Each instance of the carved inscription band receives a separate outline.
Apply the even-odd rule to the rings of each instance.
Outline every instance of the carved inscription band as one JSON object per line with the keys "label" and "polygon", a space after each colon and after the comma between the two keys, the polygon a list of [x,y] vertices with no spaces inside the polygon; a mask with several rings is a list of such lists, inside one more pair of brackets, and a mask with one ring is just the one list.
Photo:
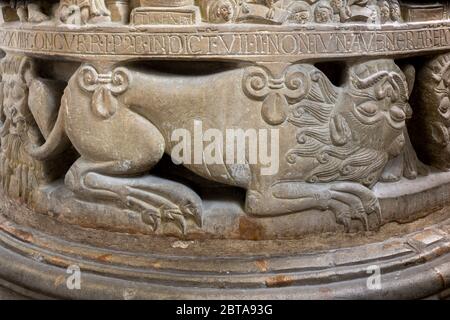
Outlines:
{"label": "carved inscription band", "polygon": [[80,33],[64,29],[60,30],[18,29],[3,28],[0,32],[0,47],[5,50],[24,53],[62,55],[85,60],[92,56],[118,60],[128,57],[183,58],[193,57],[200,58],[223,57],[229,59],[255,60],[259,58],[263,60],[274,58],[291,61],[313,58],[351,57],[364,55],[376,57],[387,53],[397,55],[419,53],[450,49],[450,25],[444,26],[440,26],[398,30],[322,31],[315,30],[266,32],[250,31],[231,31],[192,30],[180,32],[161,32],[159,28],[148,32],[133,32],[129,30],[118,32],[93,31]]}

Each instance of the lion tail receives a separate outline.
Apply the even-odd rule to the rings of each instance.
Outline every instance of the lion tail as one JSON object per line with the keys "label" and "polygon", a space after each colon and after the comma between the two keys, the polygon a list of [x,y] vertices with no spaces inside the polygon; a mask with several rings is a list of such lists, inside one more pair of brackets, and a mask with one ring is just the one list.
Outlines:
{"label": "lion tail", "polygon": [[29,144],[26,147],[28,153],[34,158],[42,161],[51,159],[56,157],[68,149],[72,145],[67,135],[65,130],[64,111],[67,105],[67,99],[66,94],[64,94],[58,116],[54,126],[52,130],[48,136],[45,143],[40,146]]}

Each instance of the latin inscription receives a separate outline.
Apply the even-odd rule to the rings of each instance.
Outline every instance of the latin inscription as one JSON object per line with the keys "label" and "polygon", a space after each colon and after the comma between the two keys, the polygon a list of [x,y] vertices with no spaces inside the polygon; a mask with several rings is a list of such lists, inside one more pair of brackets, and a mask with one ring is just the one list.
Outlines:
{"label": "latin inscription", "polygon": [[132,12],[131,19],[131,23],[137,25],[191,25],[195,24],[196,20],[196,12],[193,10],[181,10],[179,9],[175,11],[159,10],[146,9],[144,10],[136,10]]}
{"label": "latin inscription", "polygon": [[4,30],[0,32],[0,46],[4,48],[41,53],[83,55],[172,56],[283,56],[359,54],[397,53],[450,48],[450,27],[399,31],[319,32],[273,32],[269,33],[259,32],[214,32],[210,31],[185,33],[92,33],[58,32],[49,32],[25,30]]}

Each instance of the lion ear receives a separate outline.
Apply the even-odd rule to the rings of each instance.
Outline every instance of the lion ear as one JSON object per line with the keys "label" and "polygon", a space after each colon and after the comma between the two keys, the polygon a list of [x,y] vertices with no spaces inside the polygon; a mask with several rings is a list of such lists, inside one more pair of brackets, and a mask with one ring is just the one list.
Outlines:
{"label": "lion ear", "polygon": [[349,140],[351,136],[351,131],[349,126],[345,118],[338,114],[336,114],[331,118],[330,123],[330,136],[332,143],[336,146],[342,146],[346,144]]}
{"label": "lion ear", "polygon": [[32,81],[36,78],[36,75],[35,66],[32,61],[28,58],[24,58],[21,62],[19,68],[18,74],[21,75],[27,86],[30,86]]}
{"label": "lion ear", "polygon": [[402,70],[405,75],[408,87],[408,96],[410,97],[412,93],[414,87],[416,75],[416,71],[413,65],[408,64],[403,67]]}

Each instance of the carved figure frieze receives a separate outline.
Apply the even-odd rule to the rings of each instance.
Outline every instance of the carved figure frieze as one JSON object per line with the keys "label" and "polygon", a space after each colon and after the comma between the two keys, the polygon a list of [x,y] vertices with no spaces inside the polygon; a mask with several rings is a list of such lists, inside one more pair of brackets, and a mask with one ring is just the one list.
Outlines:
{"label": "carved figure frieze", "polygon": [[[281,24],[337,23],[356,22],[380,23],[397,22],[402,20],[400,3],[396,0],[384,0],[380,1],[372,0],[282,0],[201,0],[197,3],[202,13],[203,21],[211,23],[248,23]],[[122,16],[129,13],[129,4],[121,4],[126,1],[110,1],[106,4],[104,0],[61,0],[58,12],[58,19],[66,23],[79,25],[89,23],[94,23],[111,21],[111,10],[114,14],[113,21],[127,22],[129,18]],[[142,1],[134,4],[137,11],[133,11],[132,16],[138,13],[142,18],[137,20],[138,24],[161,24],[158,19],[162,13],[158,15],[152,10],[156,8],[162,8],[166,10],[165,23],[170,24],[178,19],[182,10],[191,10],[194,5],[192,1],[171,2],[157,1]],[[23,21],[40,22],[47,19],[40,11],[38,4],[30,4],[30,11],[35,18],[26,20],[23,13],[25,7],[22,0],[18,6]],[[182,8],[180,12],[177,8]]]}
{"label": "carved figure frieze", "polygon": [[63,22],[69,24],[81,25],[89,23],[107,22],[111,20],[111,13],[107,7],[104,0],[61,0],[60,5],[58,10],[59,14],[59,19]]}
{"label": "carved figure frieze", "polygon": [[396,0],[371,1],[367,0],[309,0],[299,1],[293,0],[289,1],[257,0],[221,0],[217,1],[205,0],[201,0],[200,5],[203,10],[206,21],[214,23],[241,22],[282,24],[284,23],[305,24],[314,22],[319,24],[342,23],[360,21],[374,24],[379,23],[398,22],[402,20],[400,3]]}
{"label": "carved figure frieze", "polygon": [[[49,20],[77,25],[105,23],[111,22],[123,24],[154,25],[187,24],[201,24],[201,19],[206,23],[219,24],[232,23],[271,24],[280,25],[291,24],[306,25],[366,23],[370,25],[377,25],[399,23],[406,21],[422,21],[430,17],[435,21],[448,20],[448,3],[420,4],[403,3],[397,0],[210,0],[188,1],[139,1],[117,0],[53,0],[49,1],[33,0],[4,0],[0,4],[8,6],[16,12],[17,18],[22,22],[41,23]],[[14,21],[6,12],[2,12],[4,21]]]}
{"label": "carved figure frieze", "polygon": [[16,11],[18,17],[21,22],[25,22],[38,23],[49,20],[50,18],[47,13],[43,12],[49,7],[47,6],[57,1],[44,1],[22,0],[9,0],[10,7]]}

